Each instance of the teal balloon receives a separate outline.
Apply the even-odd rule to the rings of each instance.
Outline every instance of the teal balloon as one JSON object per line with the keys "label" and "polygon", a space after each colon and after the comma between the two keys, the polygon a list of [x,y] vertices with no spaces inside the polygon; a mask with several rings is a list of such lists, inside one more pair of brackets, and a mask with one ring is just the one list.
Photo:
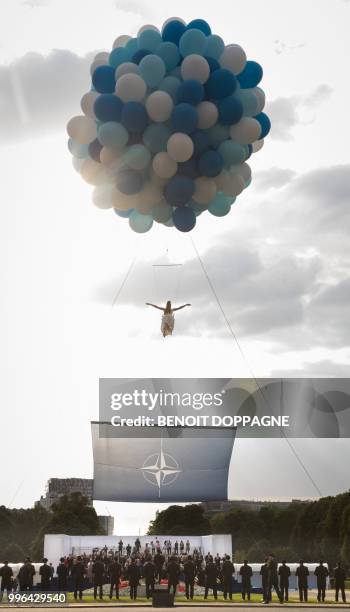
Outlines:
{"label": "teal balloon", "polygon": [[154,52],[164,61],[167,71],[173,70],[178,64],[181,56],[180,55],[177,45],[171,42],[162,42]]}
{"label": "teal balloon", "polygon": [[181,66],[177,66],[171,71],[169,76],[171,76],[175,77],[181,81],[182,83],[182,79]]}
{"label": "teal balloon", "polygon": [[121,123],[115,122],[106,122],[101,125],[98,129],[98,139],[103,146],[109,147],[119,151],[123,149],[127,143],[129,136],[127,131]]}
{"label": "teal balloon", "polygon": [[68,143],[68,148],[71,154],[75,157],[81,159],[87,159],[89,156],[89,145],[87,144],[81,144],[75,141],[73,138],[69,138]]}
{"label": "teal balloon", "polygon": [[125,61],[131,61],[132,58],[138,49],[138,39],[136,38],[132,38],[127,41],[127,42],[124,48],[126,52],[127,56],[127,60]]}
{"label": "teal balloon", "polygon": [[238,98],[242,105],[243,109],[243,116],[253,117],[256,115],[259,109],[259,102],[256,96],[251,90],[240,89],[235,92],[234,97]]}
{"label": "teal balloon", "polygon": [[177,92],[181,82],[177,77],[168,75],[170,76],[167,76],[162,80],[158,86],[159,91],[164,91],[170,95],[173,100],[173,101],[177,101]]}
{"label": "teal balloon", "polygon": [[148,29],[143,31],[138,37],[138,49],[145,49],[154,53],[162,42],[162,38],[159,32],[152,29]]}
{"label": "teal balloon", "polygon": [[219,145],[218,150],[223,158],[225,167],[228,168],[234,165],[240,164],[244,162],[246,158],[246,151],[243,145],[235,141],[231,140],[226,140]]}
{"label": "teal balloon", "polygon": [[135,210],[129,215],[129,224],[131,228],[137,233],[144,233],[148,232],[151,228],[153,224],[153,219],[151,215],[143,215]]}
{"label": "teal balloon", "polygon": [[140,74],[149,87],[156,87],[160,83],[164,77],[166,73],[166,69],[164,61],[158,56],[153,54],[149,54],[144,57],[139,64],[139,68]]}
{"label": "teal balloon", "polygon": [[206,43],[206,38],[205,34],[201,31],[197,29],[191,29],[184,32],[180,39],[179,44],[180,54],[184,57],[193,54],[205,55],[204,54]]}
{"label": "teal balloon", "polygon": [[113,50],[109,56],[109,65],[116,69],[119,65],[128,61],[129,57],[128,53],[124,47],[118,47],[114,49]]}
{"label": "teal balloon", "polygon": [[161,123],[155,123],[149,125],[146,129],[143,134],[143,142],[148,149],[153,153],[163,152],[167,150],[167,143],[171,135],[171,130],[165,124]]}
{"label": "teal balloon", "polygon": [[204,54],[205,57],[210,57],[215,59],[219,59],[223,52],[225,48],[225,44],[221,37],[217,35],[210,35],[207,36]]}
{"label": "teal balloon", "polygon": [[224,141],[229,138],[229,127],[221,124],[217,124],[207,130],[209,139],[209,143],[213,148],[218,148],[220,144]]}
{"label": "teal balloon", "polygon": [[235,198],[231,198],[227,196],[221,192],[218,192],[213,200],[209,203],[208,208],[209,211],[212,215],[220,217],[227,215],[231,209],[231,205],[235,200]]}
{"label": "teal balloon", "polygon": [[141,144],[135,144],[128,147],[123,155],[123,163],[129,167],[135,170],[141,170],[145,169],[148,165],[151,158],[151,154],[147,147]]}

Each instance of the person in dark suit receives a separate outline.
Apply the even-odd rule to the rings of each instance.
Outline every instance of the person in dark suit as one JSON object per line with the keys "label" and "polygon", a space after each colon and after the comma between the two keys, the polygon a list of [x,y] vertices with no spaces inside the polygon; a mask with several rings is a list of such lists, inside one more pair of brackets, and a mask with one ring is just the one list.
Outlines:
{"label": "person in dark suit", "polygon": [[71,571],[71,575],[73,579],[74,587],[74,599],[76,600],[79,593],[79,599],[82,600],[84,578],[86,574],[85,566],[82,560],[81,556],[78,556],[75,563],[74,562]]}
{"label": "person in dark suit", "polygon": [[4,565],[0,568],[1,586],[0,595],[0,601],[2,601],[4,591],[6,590],[7,594],[7,598],[13,587],[13,572],[12,568],[8,565],[8,561],[4,561]]}
{"label": "person in dark suit", "polygon": [[242,598],[244,601],[247,595],[248,602],[250,600],[251,588],[251,578],[253,574],[251,566],[249,565],[247,560],[244,560],[244,564],[240,567],[240,572],[239,572],[242,578]]}
{"label": "person in dark suit", "polygon": [[204,599],[207,599],[210,588],[213,592],[214,599],[217,599],[217,586],[218,570],[217,565],[213,562],[213,558],[210,556],[206,564],[205,573],[205,592]]}
{"label": "person in dark suit", "polygon": [[68,567],[65,562],[65,561],[64,557],[62,557],[59,564],[56,569],[56,571],[58,579],[58,591],[66,592],[67,588],[68,568]]}
{"label": "person in dark suit", "polygon": [[267,563],[268,559],[266,557],[263,565],[261,565],[260,572],[262,583],[263,598],[262,600],[263,602],[267,600],[268,586],[268,568]]}
{"label": "person in dark suit", "polygon": [[308,602],[308,580],[309,572],[308,568],[304,565],[302,560],[300,560],[298,568],[296,570],[296,575],[298,579],[298,583],[299,595],[300,602]]}
{"label": "person in dark suit", "polygon": [[153,595],[155,584],[156,567],[154,563],[150,557],[143,566],[143,572],[145,580],[146,590],[146,596],[148,600]]}
{"label": "person in dark suit", "polygon": [[168,579],[168,593],[170,593],[172,588],[175,598],[178,583],[179,583],[180,570],[180,566],[177,562],[174,557],[171,557],[166,570],[167,575]]}
{"label": "person in dark suit", "polygon": [[283,603],[283,598],[279,587],[278,580],[278,564],[275,556],[272,552],[268,556],[267,566],[268,570],[268,579],[267,600],[263,603],[268,604],[272,601],[272,588],[274,588],[279,599],[280,603]]}
{"label": "person in dark suit", "polygon": [[186,598],[193,600],[194,594],[194,590],[195,574],[196,572],[194,563],[191,556],[189,556],[184,564],[185,587]]}
{"label": "person in dark suit", "polygon": [[103,582],[105,571],[104,563],[102,562],[101,558],[97,558],[94,562],[92,566],[92,570],[94,590],[94,599],[98,598],[97,597],[97,591],[99,591],[99,599],[103,599]]}
{"label": "person in dark suit", "polygon": [[229,555],[226,556],[223,562],[222,568],[223,590],[223,596],[226,601],[228,595],[231,601],[232,599],[232,577],[235,570],[234,565],[231,560]]}
{"label": "person in dark suit", "polygon": [[336,568],[334,569],[335,589],[335,598],[336,602],[338,602],[339,596],[339,591],[341,591],[342,599],[343,603],[346,603],[345,586],[346,572],[344,568],[343,569],[340,562],[338,562]]}
{"label": "person in dark suit", "polygon": [[29,558],[27,558],[24,563],[21,567],[18,574],[18,579],[20,587],[20,591],[27,591],[27,590],[31,591],[33,588],[33,579],[36,572],[34,566],[31,562]]}
{"label": "person in dark suit", "polygon": [[282,565],[280,566],[278,570],[281,595],[284,601],[288,602],[289,596],[289,578],[291,574],[290,567],[286,565],[286,561],[282,561]]}
{"label": "person in dark suit", "polygon": [[136,560],[133,558],[130,565],[129,564],[128,573],[128,577],[130,589],[130,599],[135,600],[136,600],[137,596],[137,591],[139,583],[140,575],[139,567],[136,564]]}
{"label": "person in dark suit", "polygon": [[159,583],[162,577],[162,569],[165,562],[165,558],[163,554],[158,550],[154,557],[154,563],[156,567],[156,577],[158,581]]}
{"label": "person in dark suit", "polygon": [[40,568],[39,570],[39,574],[41,577],[41,590],[44,591],[48,591],[50,590],[52,574],[52,570],[50,566],[48,564],[48,559],[44,558],[42,562],[43,563]]}
{"label": "person in dark suit", "polygon": [[322,560],[316,568],[314,574],[317,579],[317,587],[318,591],[317,598],[318,602],[325,602],[325,595],[327,578],[329,574],[328,568],[324,565]]}
{"label": "person in dark suit", "polygon": [[114,588],[116,593],[116,599],[119,599],[119,586],[120,580],[122,573],[122,567],[120,563],[115,559],[110,563],[109,567],[110,589],[109,599],[112,599]]}

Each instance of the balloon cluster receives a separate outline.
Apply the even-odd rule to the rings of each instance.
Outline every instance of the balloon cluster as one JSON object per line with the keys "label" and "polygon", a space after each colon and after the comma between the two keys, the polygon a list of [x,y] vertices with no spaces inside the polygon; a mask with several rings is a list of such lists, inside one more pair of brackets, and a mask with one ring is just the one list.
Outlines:
{"label": "balloon cluster", "polygon": [[88,183],[94,185],[93,202],[100,208],[113,208],[117,215],[128,218],[131,229],[140,233],[148,231],[155,221],[185,232],[192,230],[196,223],[196,217],[207,209],[214,217],[228,214],[236,198],[251,182],[251,170],[246,160],[263,146],[263,140],[270,130],[270,120],[263,111],[266,96],[259,85],[263,74],[262,68],[256,61],[247,61],[245,51],[237,44],[225,45],[220,36],[213,34],[207,21],[196,19],[187,24],[177,17],[166,21],[161,32],[152,25],[143,26],[135,38],[125,35],[117,38],[110,53],[104,52],[97,54],[91,66],[92,88],[81,99],[82,115],[73,117],[68,123],[69,147],[75,168]]}

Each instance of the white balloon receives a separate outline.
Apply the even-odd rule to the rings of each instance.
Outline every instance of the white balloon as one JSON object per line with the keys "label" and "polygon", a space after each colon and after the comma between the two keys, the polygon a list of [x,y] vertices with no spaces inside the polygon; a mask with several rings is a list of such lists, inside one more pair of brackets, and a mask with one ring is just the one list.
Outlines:
{"label": "white balloon", "polygon": [[193,140],[186,134],[178,132],[171,135],[168,141],[167,146],[167,151],[169,155],[174,161],[179,162],[184,162],[191,158],[194,150]]}
{"label": "white balloon", "polygon": [[216,179],[215,178],[218,189],[228,196],[234,197],[240,194],[243,190],[245,186],[245,182],[242,176],[233,169],[229,171],[224,170]]}
{"label": "white balloon", "polygon": [[71,119],[70,120],[67,125],[67,131],[70,137],[80,144],[88,144],[94,140],[97,136],[96,127],[95,121],[90,117],[79,115],[81,116],[76,116]]}
{"label": "white balloon", "polygon": [[114,184],[106,183],[108,184],[99,185],[94,188],[92,195],[92,200],[95,206],[101,209],[108,209],[113,208],[113,194],[115,190]]}
{"label": "white balloon", "polygon": [[124,62],[117,67],[115,71],[115,75],[116,79],[117,79],[126,74],[139,74],[139,66],[136,64],[132,62]]}
{"label": "white balloon", "polygon": [[158,122],[163,122],[167,120],[170,116],[173,108],[173,102],[171,96],[167,93],[163,91],[155,91],[147,98],[145,106],[149,116],[153,121]]}
{"label": "white balloon", "polygon": [[81,158],[77,158],[73,156],[72,159],[73,168],[77,171],[76,172],[80,173],[81,171],[82,166],[85,160],[86,159]]}
{"label": "white balloon", "polygon": [[152,30],[157,32],[160,33],[159,29],[154,25],[150,24],[145,24],[147,25],[143,25],[138,31],[137,36],[141,36],[139,35],[144,31],[148,30]]}
{"label": "white balloon", "polygon": [[134,206],[139,212],[143,214],[147,214],[151,209],[163,199],[163,192],[162,187],[149,181],[144,185],[144,186],[141,192],[137,195],[138,199]]}
{"label": "white balloon", "polygon": [[131,36],[127,35],[121,35],[117,37],[113,44],[113,49],[120,47],[124,47],[128,41],[129,40],[131,39]]}
{"label": "white balloon", "polygon": [[154,156],[152,164],[154,172],[161,178],[166,179],[170,178],[176,174],[177,168],[177,162],[172,159],[168,153],[164,152],[160,152]]}
{"label": "white balloon", "polygon": [[107,180],[107,176],[105,173],[103,166],[99,163],[91,159],[85,159],[80,171],[82,178],[88,183],[92,185],[99,185]]}
{"label": "white balloon", "polygon": [[100,152],[100,159],[101,163],[107,166],[111,166],[110,165],[115,163],[121,157],[121,153],[113,149],[106,147],[102,147],[101,151]]}
{"label": "white balloon", "polygon": [[141,101],[144,97],[146,93],[147,89],[146,83],[139,75],[135,74],[126,74],[121,76],[118,80],[116,84],[115,91],[118,96],[125,102],[132,101]]}
{"label": "white balloon", "polygon": [[109,53],[104,51],[97,53],[95,57],[94,56],[94,61],[102,61],[105,63],[103,64],[108,64],[109,58]]}
{"label": "white balloon", "polygon": [[232,44],[225,47],[225,49],[219,59],[219,62],[222,68],[225,68],[232,71],[236,75],[240,73],[244,68],[246,64],[247,59],[246,54],[242,47],[236,44]]}
{"label": "white balloon", "polygon": [[254,153],[255,153],[261,150],[264,145],[264,139],[262,139],[257,141],[252,144],[253,152]]}
{"label": "white balloon", "polygon": [[258,114],[264,109],[265,105],[266,98],[265,93],[262,88],[258,87],[256,87],[249,90],[254,93],[258,101],[257,115]]}
{"label": "white balloon", "polygon": [[232,171],[240,175],[243,179],[245,183],[250,180],[252,176],[252,172],[250,167],[245,161],[244,163],[233,167]]}
{"label": "white balloon", "polygon": [[218,110],[217,106],[213,103],[208,101],[203,101],[197,106],[198,118],[198,128],[203,129],[207,129],[215,125],[218,119]]}
{"label": "white balloon", "polygon": [[92,76],[97,67],[108,65],[108,60],[107,62],[101,59],[99,59],[93,61],[90,67],[90,72],[91,76]]}
{"label": "white balloon", "polygon": [[183,80],[194,79],[201,83],[205,83],[208,79],[210,74],[210,68],[207,60],[203,57],[197,54],[192,54],[184,57],[181,67],[181,73]]}
{"label": "white balloon", "polygon": [[193,200],[200,204],[207,204],[215,197],[217,189],[216,184],[214,180],[206,177],[200,177],[195,179],[195,191],[193,195]]}
{"label": "white balloon", "polygon": [[260,123],[256,119],[249,117],[243,117],[238,123],[230,127],[230,133],[231,139],[235,140],[242,144],[250,144],[259,139],[261,132],[261,127]]}
{"label": "white balloon", "polygon": [[94,91],[90,91],[83,95],[80,102],[81,108],[85,115],[86,115],[94,119],[96,119],[93,108],[94,108],[94,104],[96,99],[99,97],[99,93]]}

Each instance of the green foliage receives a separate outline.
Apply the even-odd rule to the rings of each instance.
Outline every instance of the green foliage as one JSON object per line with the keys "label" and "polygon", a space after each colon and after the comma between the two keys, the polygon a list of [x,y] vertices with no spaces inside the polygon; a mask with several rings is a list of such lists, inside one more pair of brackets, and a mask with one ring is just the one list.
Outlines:
{"label": "green foliage", "polygon": [[180,506],[174,505],[156,514],[156,518],[151,522],[148,531],[148,535],[175,535],[179,534],[184,535],[205,535],[211,533],[210,521],[204,515],[202,507],[195,504],[184,506]]}

